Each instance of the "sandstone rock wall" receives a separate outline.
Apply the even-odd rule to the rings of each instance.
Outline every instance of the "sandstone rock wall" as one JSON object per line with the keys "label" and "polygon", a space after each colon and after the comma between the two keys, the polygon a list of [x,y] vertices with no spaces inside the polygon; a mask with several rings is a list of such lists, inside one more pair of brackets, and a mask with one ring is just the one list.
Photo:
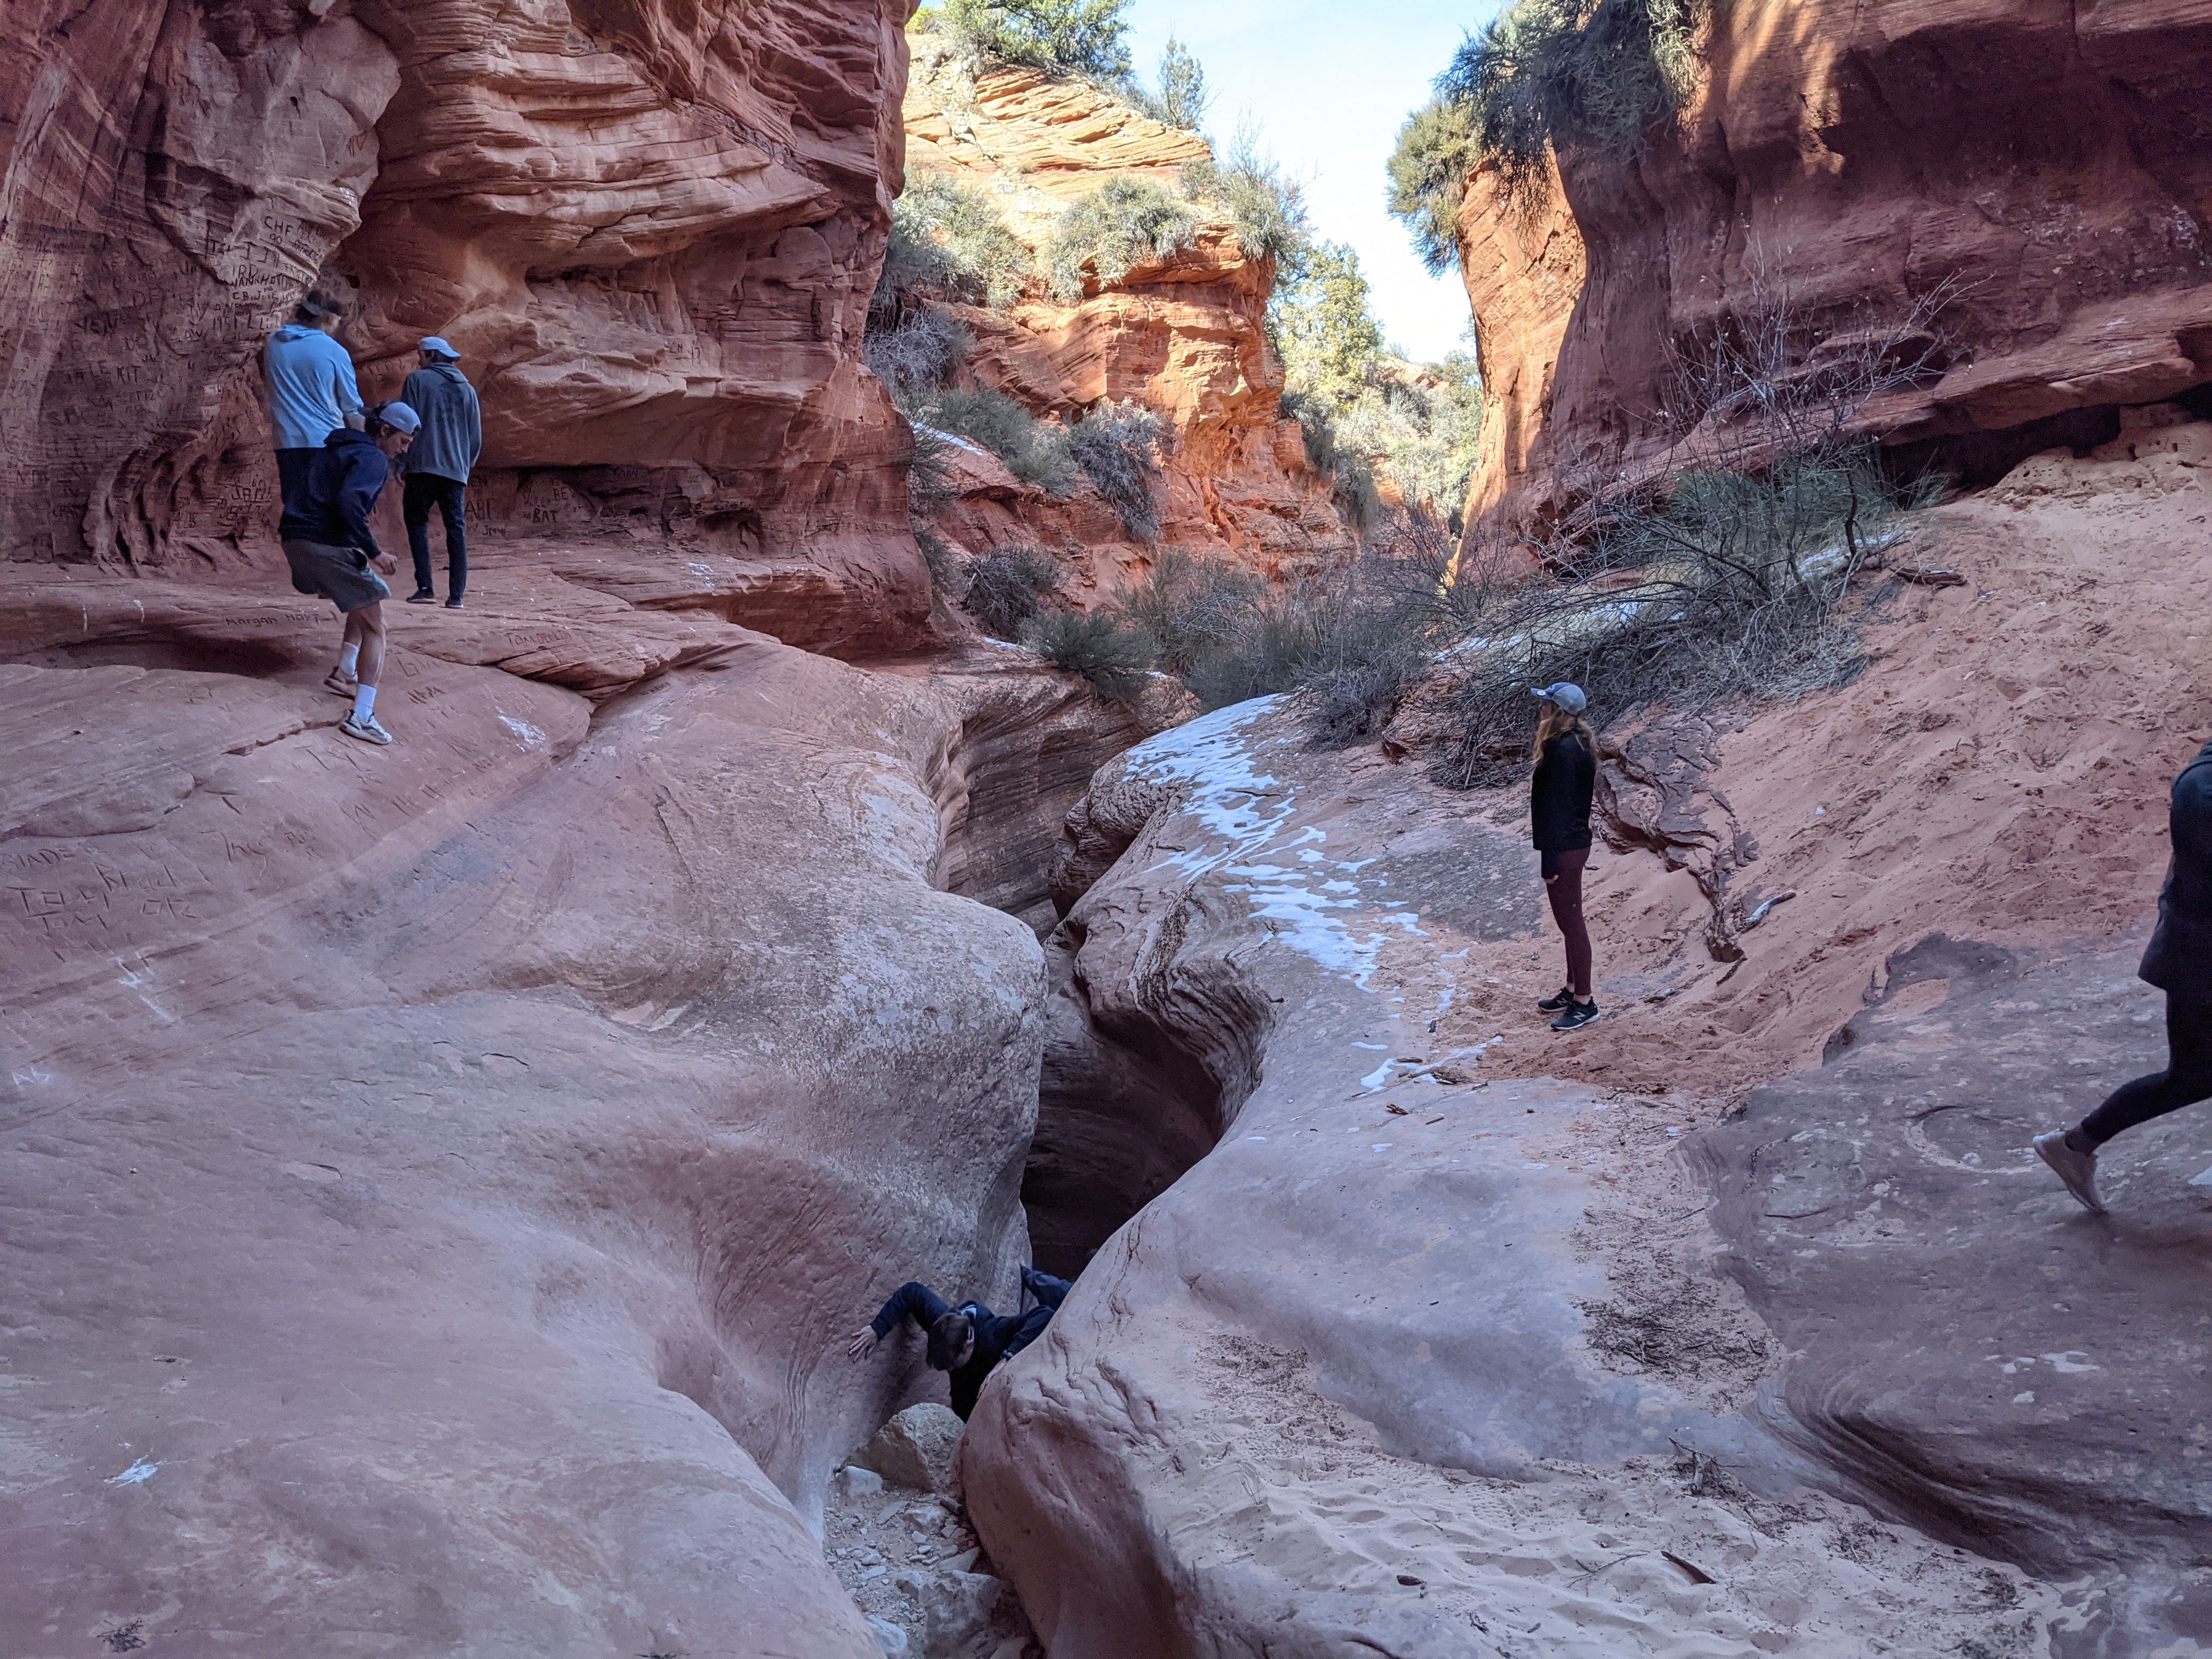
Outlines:
{"label": "sandstone rock wall", "polygon": [[254,362],[262,339],[319,276],[356,301],[344,333],[370,398],[395,394],[423,332],[451,337],[484,399],[487,443],[476,493],[484,526],[556,528],[575,539],[641,528],[741,561],[746,618],[797,642],[853,653],[913,638],[927,611],[925,576],[904,526],[904,428],[857,357],[903,143],[893,104],[906,72],[902,0],[828,11],[793,0],[739,9],[627,0],[514,9],[470,0],[434,3],[104,0],[88,8],[12,7],[1,33],[0,278],[19,299],[0,326],[0,434],[13,464],[0,487],[0,544],[7,556],[174,570],[268,554],[276,494]]}
{"label": "sandstone rock wall", "polygon": [[1863,423],[1891,444],[1944,442],[1972,469],[1984,457],[2001,466],[2048,441],[2111,437],[2110,422],[2014,441],[2018,428],[2171,397],[2212,379],[2212,144],[2207,144],[2204,88],[2212,80],[2212,19],[2189,0],[2098,0],[2075,6],[2008,0],[1930,6],[1917,0],[1754,0],[1714,9],[1704,83],[1676,128],[1659,132],[1641,160],[1567,146],[1559,158],[1560,192],[1531,217],[1504,204],[1479,173],[1460,221],[1461,260],[1479,325],[1490,415],[1476,507],[1516,526],[1559,509],[1586,473],[1648,462],[1664,453],[1671,356],[1780,307],[1796,316],[1802,348],[1905,319],[1917,301],[1944,289],[1939,378],[1865,410]]}
{"label": "sandstone rock wall", "polygon": [[19,562],[0,569],[0,1304],[12,1387],[0,1395],[0,1651],[34,1659],[109,1650],[278,1655],[398,1651],[860,1659],[875,1646],[823,1561],[816,1528],[830,1470],[902,1404],[943,1393],[909,1333],[856,1365],[844,1340],[903,1279],[1007,1304],[1029,1245],[1018,1195],[1036,1109],[1044,974],[1031,932],[949,885],[1018,903],[1079,781],[1127,736],[1037,666],[874,674],[789,648],[702,611],[640,608],[609,590],[649,588],[657,550],[556,569],[532,549],[488,551],[483,609],[398,612],[379,714],[398,742],[373,751],[334,731],[345,706],[319,686],[337,632],[329,611],[234,570],[183,580]]}
{"label": "sandstone rock wall", "polygon": [[[978,340],[967,369],[975,384],[1010,392],[1036,413],[1073,420],[1101,400],[1138,403],[1160,414],[1168,429],[1158,544],[1231,553],[1271,571],[1341,544],[1347,534],[1328,501],[1328,485],[1308,465],[1300,429],[1279,413],[1282,376],[1261,326],[1275,276],[1272,261],[1245,258],[1225,223],[1206,223],[1193,246],[1133,268],[1120,280],[1102,285],[1093,276],[1079,303],[1062,305],[1036,291],[1005,312],[949,306]],[[912,80],[904,106],[909,164],[915,173],[943,173],[987,190],[1018,237],[1042,249],[1061,211],[1117,173],[1138,176],[1175,188],[1182,165],[1210,156],[1205,140],[1129,110],[1080,82],[1006,69],[969,78],[943,67]],[[1102,501],[1054,502],[1034,489],[967,497],[954,532],[971,545],[1024,541],[1066,554],[1097,587],[1111,587],[1145,551]]]}

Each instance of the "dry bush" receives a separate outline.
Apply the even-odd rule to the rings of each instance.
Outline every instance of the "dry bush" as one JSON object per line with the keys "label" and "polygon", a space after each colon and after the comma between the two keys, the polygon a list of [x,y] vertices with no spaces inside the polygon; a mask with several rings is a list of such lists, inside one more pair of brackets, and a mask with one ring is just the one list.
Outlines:
{"label": "dry bush", "polygon": [[1103,700],[1111,702],[1133,703],[1140,698],[1157,653],[1154,643],[1142,630],[1106,612],[1040,611],[1021,624],[1020,641],[1063,669],[1080,674]]}
{"label": "dry bush", "polygon": [[1304,691],[1309,737],[1317,746],[1334,747],[1378,734],[1407,689],[1428,672],[1437,644],[1464,626],[1448,576],[1453,552],[1449,538],[1430,520],[1412,514],[1391,524],[1366,547],[1276,586],[1221,559],[1177,550],[1162,556],[1146,582],[1121,602],[1121,614],[1157,641],[1162,666],[1179,678],[1205,708],[1216,708],[1273,692]]}
{"label": "dry bush", "polygon": [[1067,431],[1067,450],[1073,460],[1092,482],[1132,534],[1148,542],[1158,533],[1158,518],[1152,491],[1158,472],[1158,452],[1163,438],[1163,424],[1156,414],[1133,401],[1117,407],[1103,402]]}
{"label": "dry bush", "polygon": [[1784,297],[1761,301],[1677,351],[1664,419],[1676,438],[1672,471],[1647,477],[1594,476],[1539,549],[1543,564],[1563,580],[1478,584],[1488,595],[1474,637],[1454,653],[1462,673],[1451,702],[1451,733],[1431,765],[1434,776],[1456,787],[1504,781],[1520,770],[1532,722],[1528,688],[1565,678],[1583,686],[1601,723],[1654,703],[1699,711],[1732,696],[1787,700],[1849,683],[1866,662],[1853,585],[1901,532],[1897,516],[1932,499],[1932,487],[1887,476],[1876,442],[1856,430],[1869,404],[1939,374],[1946,360],[1937,318],[1954,292],[1946,286],[1922,298],[1903,319],[1877,326],[1819,328]]}
{"label": "dry bush", "polygon": [[1048,554],[1031,547],[1000,548],[977,559],[970,568],[968,587],[959,602],[988,634],[1010,641],[1018,637],[1023,624],[1041,613],[1042,597],[1058,591],[1060,575],[1057,565]]}

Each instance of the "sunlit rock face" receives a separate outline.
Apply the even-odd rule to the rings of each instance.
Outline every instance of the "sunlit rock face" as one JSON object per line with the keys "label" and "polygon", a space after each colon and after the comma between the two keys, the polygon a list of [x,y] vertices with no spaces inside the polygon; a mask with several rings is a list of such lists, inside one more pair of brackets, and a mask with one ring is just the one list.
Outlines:
{"label": "sunlit rock face", "polygon": [[[976,385],[1007,392],[1036,413],[1073,421],[1102,400],[1138,404],[1158,414],[1167,432],[1158,500],[1160,544],[1210,550],[1271,571],[1342,544],[1348,534],[1329,501],[1329,483],[1309,464],[1300,428],[1281,415],[1282,371],[1267,343],[1264,315],[1278,276],[1272,258],[1247,257],[1225,222],[1204,222],[1192,244],[1106,282],[1090,272],[1081,296],[1062,304],[1036,290],[1006,311],[947,305],[975,337],[964,375]],[[1204,139],[1128,109],[1083,82],[1021,69],[994,70],[969,78],[918,69],[904,102],[906,136],[913,173],[948,175],[986,191],[1014,233],[1036,251],[1046,247],[1061,212],[1115,176],[1134,176],[1176,190],[1183,166],[1211,156]],[[1022,541],[1066,554],[1078,570],[1075,592],[1110,592],[1145,548],[1088,487],[1059,502],[1034,489],[964,488],[945,528],[971,550]]]}
{"label": "sunlit rock face", "polygon": [[370,398],[395,395],[422,334],[451,339],[483,398],[486,441],[475,501],[486,524],[583,537],[646,530],[742,561],[740,619],[803,644],[853,653],[909,639],[927,613],[926,577],[904,527],[905,429],[858,358],[863,319],[901,167],[905,6],[422,3],[156,5],[114,0],[66,16],[59,6],[14,7],[0,29],[1,281],[14,297],[0,339],[9,390],[0,428],[12,464],[0,489],[0,535],[9,556],[173,570],[265,553],[276,495],[255,358],[260,342],[313,283],[353,301],[343,332]]}
{"label": "sunlit rock face", "polygon": [[1917,386],[1868,404],[1857,423],[1893,444],[1938,445],[1972,477],[2055,441],[2101,442],[2113,435],[2110,409],[2166,398],[2212,379],[2212,262],[2202,231],[2212,198],[2212,152],[2203,130],[2204,88],[2212,75],[2212,21],[2186,0],[2055,7],[2013,0],[1956,4],[1758,2],[1715,8],[1700,87],[1676,125],[1656,127],[1642,157],[1564,145],[1557,188],[1530,211],[1503,201],[1486,168],[1472,179],[1458,228],[1464,276],[1478,321],[1489,410],[1475,507],[1517,526],[1556,513],[1601,473],[1654,461],[1668,449],[1677,360],[1697,356],[1716,335],[1786,311],[1798,350],[1810,358],[1933,306],[1931,372]]}

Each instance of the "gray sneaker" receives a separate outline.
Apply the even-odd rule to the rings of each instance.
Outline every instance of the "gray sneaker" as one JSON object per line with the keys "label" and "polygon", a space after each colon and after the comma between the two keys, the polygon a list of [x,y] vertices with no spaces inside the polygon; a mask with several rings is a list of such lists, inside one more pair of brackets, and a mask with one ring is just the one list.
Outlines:
{"label": "gray sneaker", "polygon": [[2045,1163],[2059,1176],[2073,1195],[2091,1212],[2100,1214],[2107,1212],[2095,1189],[2095,1153],[2077,1152],[2066,1142],[2067,1130],[2055,1130],[2034,1137],[2032,1145]]}
{"label": "gray sneaker", "polygon": [[380,745],[392,744],[394,737],[372,717],[363,720],[349,714],[340,725],[339,729],[343,734],[359,740]]}

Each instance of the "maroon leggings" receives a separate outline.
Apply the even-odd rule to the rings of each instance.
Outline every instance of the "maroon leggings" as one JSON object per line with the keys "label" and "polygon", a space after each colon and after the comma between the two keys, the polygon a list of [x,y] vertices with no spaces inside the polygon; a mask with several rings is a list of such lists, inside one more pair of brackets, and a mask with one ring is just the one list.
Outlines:
{"label": "maroon leggings", "polygon": [[1582,882],[1590,848],[1585,848],[1542,854],[1541,865],[1551,909],[1564,939],[1569,987],[1578,999],[1587,1001],[1591,998],[1592,949],[1583,912]]}

